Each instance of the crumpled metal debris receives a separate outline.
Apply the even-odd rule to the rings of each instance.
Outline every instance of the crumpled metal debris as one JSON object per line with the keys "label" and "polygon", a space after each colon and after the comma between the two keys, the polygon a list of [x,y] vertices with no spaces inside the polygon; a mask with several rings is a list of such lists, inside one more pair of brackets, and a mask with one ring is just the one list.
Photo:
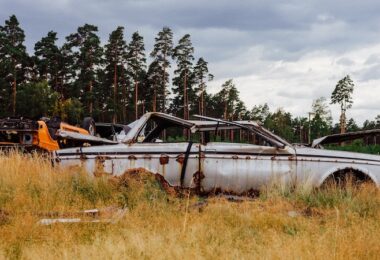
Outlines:
{"label": "crumpled metal debris", "polygon": [[[108,207],[110,208],[98,209],[91,209],[78,212],[70,213],[62,213],[58,215],[62,216],[60,217],[55,213],[51,213],[45,214],[50,216],[57,215],[57,218],[43,218],[38,221],[37,224],[42,225],[50,225],[58,223],[107,223],[114,224],[118,222],[125,216],[128,211],[128,208],[122,208]],[[82,217],[74,217],[80,215]],[[61,217],[66,215],[67,217]]]}

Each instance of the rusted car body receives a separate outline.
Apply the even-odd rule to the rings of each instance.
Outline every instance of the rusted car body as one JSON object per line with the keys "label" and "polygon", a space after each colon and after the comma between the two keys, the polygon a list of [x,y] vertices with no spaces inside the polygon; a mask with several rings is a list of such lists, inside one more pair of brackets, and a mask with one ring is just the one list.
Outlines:
{"label": "rusted car body", "polygon": [[[380,156],[294,146],[252,121],[228,122],[212,118],[202,117],[197,121],[188,121],[165,114],[159,113],[147,113],[132,125],[121,144],[65,149],[54,152],[54,163],[60,167],[73,167],[82,166],[91,174],[96,175],[100,173],[118,176],[123,174],[130,169],[143,168],[162,177],[170,186],[194,189],[201,193],[220,192],[226,192],[240,194],[258,190],[264,185],[274,182],[293,186],[302,183],[306,183],[314,187],[320,186],[326,179],[339,173],[352,172],[379,185],[380,175]],[[186,140],[176,140],[172,137],[182,133],[186,136]],[[159,139],[166,135],[166,142]]]}

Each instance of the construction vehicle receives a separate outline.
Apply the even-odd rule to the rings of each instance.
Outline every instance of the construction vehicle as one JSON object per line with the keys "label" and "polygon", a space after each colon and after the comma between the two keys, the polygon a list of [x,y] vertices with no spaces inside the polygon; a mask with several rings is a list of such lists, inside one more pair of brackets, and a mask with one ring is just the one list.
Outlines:
{"label": "construction vehicle", "polygon": [[[86,141],[91,143],[91,140],[101,142],[94,136],[96,128],[94,120],[88,116],[84,119],[81,127],[74,126],[64,122],[59,117],[47,118],[42,118],[39,120],[33,120],[21,117],[19,118],[13,118],[9,117],[7,118],[0,119],[0,149],[19,148],[25,151],[54,151],[63,148],[79,146],[83,145]],[[72,138],[72,134],[76,134],[76,138]]]}

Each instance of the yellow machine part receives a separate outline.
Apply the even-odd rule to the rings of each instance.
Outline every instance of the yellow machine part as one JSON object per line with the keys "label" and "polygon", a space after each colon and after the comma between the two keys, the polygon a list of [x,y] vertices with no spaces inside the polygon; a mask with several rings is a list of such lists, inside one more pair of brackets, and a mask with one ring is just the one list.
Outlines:
{"label": "yellow machine part", "polygon": [[41,148],[42,149],[50,151],[58,150],[59,148],[58,142],[51,137],[47,126],[45,122],[43,121],[38,121],[39,128],[36,134],[37,135],[33,137],[33,145],[35,145]]}
{"label": "yellow machine part", "polygon": [[[35,145],[45,150],[52,151],[60,149],[58,142],[52,138],[49,132],[49,130],[45,122],[43,121],[38,121],[39,127],[38,132],[37,130],[36,136],[33,137],[33,145]],[[65,123],[61,123],[60,125],[60,129],[62,130],[74,132],[84,134],[89,134],[89,132],[84,129],[70,125]]]}
{"label": "yellow machine part", "polygon": [[82,128],[73,126],[66,123],[61,123],[60,125],[60,129],[63,130],[73,132],[79,133],[87,135],[89,135],[89,132],[86,130]]}

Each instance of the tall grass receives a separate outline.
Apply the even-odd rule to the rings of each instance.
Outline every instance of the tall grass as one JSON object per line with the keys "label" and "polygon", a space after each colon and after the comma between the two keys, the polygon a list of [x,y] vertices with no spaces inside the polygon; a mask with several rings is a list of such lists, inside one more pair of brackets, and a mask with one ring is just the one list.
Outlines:
{"label": "tall grass", "polygon": [[[157,259],[192,258],[250,258],[335,258],[339,259],[352,258],[378,258],[380,250],[380,193],[376,188],[368,187],[341,190],[333,187],[325,190],[317,190],[301,187],[292,190],[275,186],[266,187],[258,198],[239,202],[231,202],[221,197],[200,198],[196,196],[172,196],[163,191],[152,175],[138,171],[119,179],[91,178],[79,169],[69,171],[60,171],[52,167],[48,161],[37,156],[13,154],[9,156],[0,155],[0,258],[49,259],[61,258],[98,259],[153,258]],[[74,212],[83,209],[109,207],[108,206],[128,207],[129,211],[121,221],[115,224],[88,223],[66,224],[56,224],[49,226],[42,226],[37,223],[43,212]]]}

